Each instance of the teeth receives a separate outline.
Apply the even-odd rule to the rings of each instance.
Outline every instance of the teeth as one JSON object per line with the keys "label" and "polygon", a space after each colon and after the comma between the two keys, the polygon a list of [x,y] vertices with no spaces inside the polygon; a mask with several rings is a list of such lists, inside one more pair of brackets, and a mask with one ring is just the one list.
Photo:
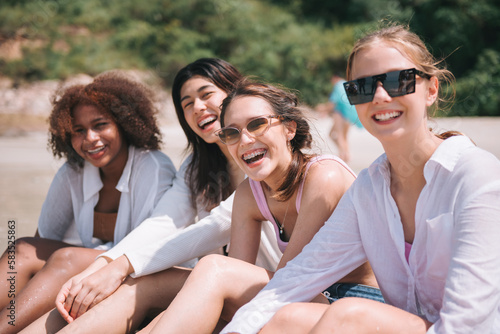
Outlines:
{"label": "teeth", "polygon": [[254,151],[250,153],[246,154],[245,154],[242,156],[243,160],[247,161],[252,159],[260,155],[266,154],[264,153],[267,151],[263,150],[258,150],[260,151]]}
{"label": "teeth", "polygon": [[199,122],[198,125],[200,127],[202,127],[208,123],[209,123],[217,119],[217,117],[215,116],[210,116],[212,117],[208,117]]}
{"label": "teeth", "polygon": [[374,116],[375,119],[379,121],[385,121],[394,118],[399,117],[397,116],[401,115],[401,112],[389,112],[391,113],[378,114]]}
{"label": "teeth", "polygon": [[92,154],[102,151],[104,148],[104,146],[97,148],[93,150],[88,150],[87,152]]}

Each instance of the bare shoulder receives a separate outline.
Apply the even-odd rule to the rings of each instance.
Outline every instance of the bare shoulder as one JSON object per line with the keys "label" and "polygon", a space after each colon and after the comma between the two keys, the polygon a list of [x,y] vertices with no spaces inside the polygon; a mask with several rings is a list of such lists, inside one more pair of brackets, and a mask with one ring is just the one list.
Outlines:
{"label": "bare shoulder", "polygon": [[346,191],[355,179],[355,176],[343,165],[338,161],[331,159],[323,159],[311,165],[307,174],[305,182],[305,188],[315,188],[316,190],[321,189],[321,191],[329,192],[335,189],[344,192]]}

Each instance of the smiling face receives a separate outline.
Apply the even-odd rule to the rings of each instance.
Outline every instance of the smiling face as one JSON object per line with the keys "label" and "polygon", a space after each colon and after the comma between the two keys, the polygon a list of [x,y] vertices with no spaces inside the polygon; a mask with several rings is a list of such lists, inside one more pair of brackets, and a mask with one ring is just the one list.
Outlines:
{"label": "smiling face", "polygon": [[71,142],[74,149],[82,158],[98,168],[110,168],[115,167],[123,169],[128,156],[128,150],[125,142],[116,123],[108,116],[100,112],[96,107],[88,105],[79,105],[74,109],[73,118],[73,132],[71,136]]}
{"label": "smiling face", "polygon": [[220,129],[220,106],[227,94],[213,83],[204,78],[199,76],[195,76],[184,83],[180,91],[181,103],[186,121],[192,130],[205,141],[208,143],[215,143],[220,144],[218,137],[213,133]]}
{"label": "smiling face", "polygon": [[[417,76],[415,93],[397,97],[390,97],[379,82],[372,102],[356,105],[359,119],[367,130],[381,141],[397,139],[409,133],[420,134],[428,133],[427,120],[427,109],[435,100],[437,96],[437,81],[434,77],[429,80]],[[397,49],[387,44],[379,42],[363,49],[354,57],[352,67],[352,80],[376,75],[389,72],[417,67]]]}
{"label": "smiling face", "polygon": [[224,122],[225,126],[238,128],[242,131],[240,139],[237,143],[228,146],[228,150],[241,169],[252,179],[258,181],[264,181],[273,188],[273,186],[280,183],[285,175],[292,158],[291,152],[288,147],[287,142],[292,139],[295,133],[294,128],[286,126],[276,118],[271,118],[271,124],[269,128],[263,135],[255,137],[246,130],[246,126],[250,120],[263,116],[272,115],[276,115],[270,104],[262,98],[250,96],[242,96],[234,99],[229,105],[226,110]]}

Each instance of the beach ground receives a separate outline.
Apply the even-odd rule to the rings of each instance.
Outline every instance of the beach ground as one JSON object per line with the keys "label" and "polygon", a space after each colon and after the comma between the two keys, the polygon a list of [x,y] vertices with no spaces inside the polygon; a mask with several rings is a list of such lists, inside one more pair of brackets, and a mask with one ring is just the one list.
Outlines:
{"label": "beach ground", "polygon": [[[34,235],[41,208],[52,179],[62,162],[53,158],[47,147],[47,131],[39,127],[35,127],[19,132],[14,132],[0,137],[0,247],[2,251],[6,248],[8,236],[14,234],[17,238]],[[434,120],[431,126],[439,130],[457,130],[463,132],[475,141],[478,146],[489,151],[500,159],[500,117],[496,118],[443,118]],[[364,129],[351,128],[349,135],[352,157],[349,164],[354,171],[358,172],[365,168],[383,152],[381,145]],[[162,129],[164,136],[164,144],[163,151],[172,158],[178,168],[184,156],[186,141],[181,128],[176,124],[163,124]],[[328,136],[332,122],[330,118],[320,118],[313,121],[316,145],[315,152],[336,154],[336,148]],[[15,230],[11,229],[15,225]]]}

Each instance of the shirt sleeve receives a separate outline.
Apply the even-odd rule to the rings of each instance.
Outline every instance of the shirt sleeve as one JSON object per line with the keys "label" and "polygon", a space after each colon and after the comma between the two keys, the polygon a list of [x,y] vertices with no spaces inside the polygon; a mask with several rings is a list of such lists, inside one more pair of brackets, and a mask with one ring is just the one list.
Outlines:
{"label": "shirt sleeve", "polygon": [[257,333],[281,307],[293,302],[308,302],[333,283],[337,281],[365,262],[366,258],[361,241],[355,212],[350,200],[349,196],[344,195],[333,214],[299,255],[287,263],[285,267],[277,271],[275,275],[262,291],[250,302],[238,310],[229,324],[225,327],[221,333]]}
{"label": "shirt sleeve", "polygon": [[441,310],[438,321],[429,329],[428,333],[497,333],[499,329],[495,323],[498,319],[500,300],[500,244],[500,179],[482,187],[469,197],[460,211],[455,213],[455,242],[445,287]]}
{"label": "shirt sleeve", "polygon": [[153,273],[164,270],[194,258],[199,257],[225,245],[229,242],[230,237],[231,215],[234,192],[229,198],[219,204],[220,205],[212,210],[209,215],[198,222],[164,239],[152,242],[134,250],[125,253],[135,270],[131,277],[137,277]]}
{"label": "shirt sleeve", "polygon": [[71,167],[66,163],[57,172],[52,182],[42,207],[38,225],[38,232],[41,237],[56,240],[62,240],[67,230],[73,221],[74,219],[70,181],[68,177],[68,173]]}
{"label": "shirt sleeve", "polygon": [[[131,209],[131,229],[134,229],[144,222],[144,220],[152,216],[160,201],[166,193],[171,188],[176,177],[176,169],[169,157],[158,151],[141,151],[141,158],[135,162],[133,177],[133,183],[131,189],[132,206]],[[181,179],[181,188],[184,175],[180,175]]]}
{"label": "shirt sleeve", "polygon": [[154,251],[154,247],[148,247],[148,245],[156,245],[187,226],[193,223],[196,215],[196,211],[192,204],[190,190],[185,180],[186,174],[187,162],[186,160],[175,176],[172,187],[167,190],[159,200],[150,217],[144,221],[111,249],[107,252],[100,255],[110,258],[113,260],[124,254],[130,259],[134,259],[133,265],[136,270],[151,259],[151,254],[148,254],[149,250]]}

